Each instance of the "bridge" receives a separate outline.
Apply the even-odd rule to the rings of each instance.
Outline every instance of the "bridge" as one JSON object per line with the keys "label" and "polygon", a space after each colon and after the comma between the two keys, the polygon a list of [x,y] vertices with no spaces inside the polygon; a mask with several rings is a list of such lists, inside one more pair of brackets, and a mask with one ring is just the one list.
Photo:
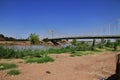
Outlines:
{"label": "bridge", "polygon": [[114,36],[110,35],[112,36],[79,36],[67,37],[55,38],[47,39],[50,40],[58,40],[67,39],[65,40],[72,39],[103,39],[101,38],[108,39],[120,39],[120,35],[115,35],[117,36],[113,35]]}
{"label": "bridge", "polygon": [[[94,30],[86,34],[87,33],[85,33],[81,35],[81,34],[77,36],[75,35],[76,36],[71,35],[73,36],[67,35],[68,36],[63,35],[65,36],[60,36],[56,35],[56,37],[53,30],[49,30],[47,36],[46,40],[47,39],[51,41],[56,40],[54,41],[59,40],[61,40],[66,39],[64,40],[75,39],[103,39],[101,38],[108,39],[120,39],[120,19],[119,19],[115,21],[110,23],[110,24],[105,25],[107,26],[101,27],[96,27],[98,28]],[[51,37],[47,37],[50,35],[51,35]]]}

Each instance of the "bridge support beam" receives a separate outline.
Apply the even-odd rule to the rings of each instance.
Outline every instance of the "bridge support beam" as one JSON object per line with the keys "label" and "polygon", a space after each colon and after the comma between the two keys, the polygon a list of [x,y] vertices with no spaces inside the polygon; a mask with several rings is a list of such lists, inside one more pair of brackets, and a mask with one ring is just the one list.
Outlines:
{"label": "bridge support beam", "polygon": [[95,44],[96,40],[94,38],[93,40],[92,47],[92,51],[96,50],[95,49]]}

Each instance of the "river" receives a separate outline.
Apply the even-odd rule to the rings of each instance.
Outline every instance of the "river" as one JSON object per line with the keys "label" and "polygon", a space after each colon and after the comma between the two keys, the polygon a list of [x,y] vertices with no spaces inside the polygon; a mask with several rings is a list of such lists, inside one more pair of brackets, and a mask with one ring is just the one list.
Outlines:
{"label": "river", "polygon": [[36,45],[28,46],[16,45],[11,45],[3,46],[4,48],[8,48],[18,50],[29,49],[36,50],[34,49],[46,50],[52,48],[58,48],[70,46],[72,44],[62,44],[64,45],[54,46],[48,46]]}

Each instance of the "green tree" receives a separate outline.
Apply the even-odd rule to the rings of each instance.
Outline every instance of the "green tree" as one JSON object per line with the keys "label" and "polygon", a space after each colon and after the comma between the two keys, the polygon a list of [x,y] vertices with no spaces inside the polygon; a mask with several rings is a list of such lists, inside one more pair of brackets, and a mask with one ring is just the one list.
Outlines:
{"label": "green tree", "polygon": [[48,38],[43,39],[44,42],[48,42],[49,41]]}
{"label": "green tree", "polygon": [[116,41],[118,45],[119,47],[120,45],[120,39],[117,39]]}
{"label": "green tree", "polygon": [[79,51],[87,51],[91,50],[91,46],[87,43],[84,41],[80,41],[82,42],[78,42],[76,45],[76,50]]}
{"label": "green tree", "polygon": [[4,38],[4,35],[2,34],[0,34],[0,37],[3,38]]}
{"label": "green tree", "polygon": [[105,46],[106,40],[104,40],[104,38],[101,39],[100,48],[104,48]]}
{"label": "green tree", "polygon": [[117,49],[120,44],[120,39],[116,39],[116,41],[114,43],[114,49],[116,52]]}
{"label": "green tree", "polygon": [[77,45],[77,41],[78,40],[74,39],[73,38],[72,45]]}
{"label": "green tree", "polygon": [[110,40],[107,40],[106,45],[106,47],[112,47],[112,44]]}
{"label": "green tree", "polygon": [[39,36],[34,33],[32,34],[30,34],[29,39],[32,45],[33,44],[34,45],[39,44]]}

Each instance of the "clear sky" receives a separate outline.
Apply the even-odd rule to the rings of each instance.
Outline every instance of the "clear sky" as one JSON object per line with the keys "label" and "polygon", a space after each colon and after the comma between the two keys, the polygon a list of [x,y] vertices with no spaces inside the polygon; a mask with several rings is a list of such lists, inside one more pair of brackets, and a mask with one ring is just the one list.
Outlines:
{"label": "clear sky", "polygon": [[0,0],[0,34],[4,34],[6,36],[11,36],[17,38],[26,38],[28,37],[30,33],[34,33],[38,34],[41,38],[44,37],[46,37],[46,34],[48,30],[54,30],[56,36],[63,35],[77,35],[84,34],[93,30],[94,29],[96,29],[105,24],[111,23],[111,22],[120,18],[120,0]]}

